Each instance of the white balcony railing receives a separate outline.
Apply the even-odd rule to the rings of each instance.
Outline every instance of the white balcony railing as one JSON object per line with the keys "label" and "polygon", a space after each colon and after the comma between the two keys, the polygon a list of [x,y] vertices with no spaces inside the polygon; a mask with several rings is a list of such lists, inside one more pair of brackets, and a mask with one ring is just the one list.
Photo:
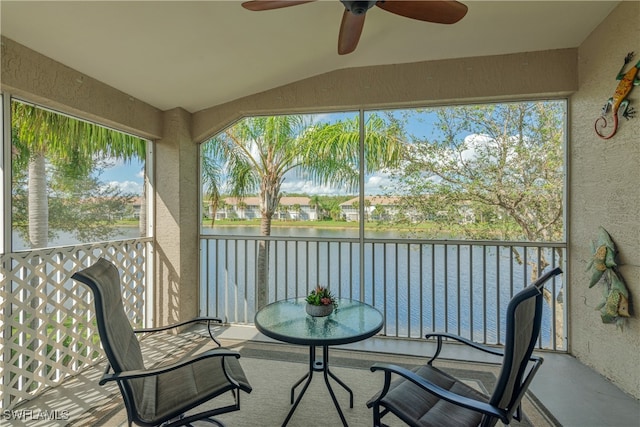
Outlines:
{"label": "white balcony railing", "polygon": [[[566,244],[492,241],[404,240],[346,238],[256,237],[220,235],[201,235],[200,314],[219,317],[230,323],[251,324],[255,315],[255,287],[260,243],[265,242],[269,265],[268,284],[269,301],[305,296],[318,284],[328,286],[337,296],[360,299],[377,307],[385,313],[385,325],[382,333],[391,337],[420,338],[430,331],[452,332],[486,344],[504,344],[504,316],[508,302],[515,293],[530,283],[546,268],[563,267]],[[543,326],[538,349],[566,350],[566,323],[562,274],[546,284]]]}
{"label": "white balcony railing", "polygon": [[[449,331],[489,344],[502,344],[502,315],[510,297],[531,281],[543,266],[562,266],[566,245],[511,242],[432,241],[375,239],[213,236],[201,237],[200,284],[200,311],[202,315],[213,315],[231,323],[252,324],[256,306],[255,291],[258,248],[262,241],[267,242],[269,266],[269,301],[306,295],[316,284],[327,285],[340,297],[361,299],[381,309],[387,319],[382,333],[392,337],[417,338],[432,330]],[[99,257],[105,257],[117,265],[121,273],[126,309],[135,327],[145,325],[148,249],[152,239],[145,238],[11,253],[1,255],[0,326],[2,330],[0,376],[1,408],[8,409],[96,362],[101,357],[100,344],[94,322],[92,295],[86,287],[70,279],[73,272],[91,264]],[[566,350],[563,280],[561,275],[547,284],[544,326],[538,347],[542,349]]]}
{"label": "white balcony railing", "polygon": [[0,323],[2,338],[0,342],[0,380],[1,408],[7,410],[49,387],[59,385],[66,376],[75,374],[101,357],[100,345],[93,310],[93,297],[88,288],[72,280],[71,275],[77,270],[90,265],[101,256],[115,263],[121,272],[125,306],[133,324],[143,326],[145,313],[146,255],[150,238],[145,238],[18,252],[1,255],[0,278],[2,282],[0,292]]}

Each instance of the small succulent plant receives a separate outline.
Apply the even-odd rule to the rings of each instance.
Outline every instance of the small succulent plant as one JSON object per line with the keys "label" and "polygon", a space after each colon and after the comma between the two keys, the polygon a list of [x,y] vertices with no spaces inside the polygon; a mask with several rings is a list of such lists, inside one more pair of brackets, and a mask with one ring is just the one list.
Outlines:
{"label": "small succulent plant", "polygon": [[308,304],[320,306],[321,305],[328,305],[332,304],[336,309],[338,304],[336,299],[328,288],[319,285],[305,298]]}

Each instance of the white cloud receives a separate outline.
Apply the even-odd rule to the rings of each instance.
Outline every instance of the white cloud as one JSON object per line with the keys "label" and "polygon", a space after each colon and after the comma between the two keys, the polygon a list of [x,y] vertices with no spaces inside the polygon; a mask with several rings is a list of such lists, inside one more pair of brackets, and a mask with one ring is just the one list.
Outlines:
{"label": "white cloud", "polygon": [[[340,195],[351,194],[355,191],[348,191],[344,188],[321,185],[317,184],[312,181],[288,176],[280,188],[282,192],[290,194],[294,193],[298,194],[317,195]],[[387,173],[378,173],[367,177],[365,183],[365,192],[369,195],[383,194],[385,189],[393,185],[393,182]]]}
{"label": "white cloud", "polygon": [[460,157],[461,161],[471,163],[480,157],[485,161],[492,161],[497,162],[502,151],[506,150],[506,161],[508,162],[517,160],[517,153],[513,149],[519,138],[515,136],[510,136],[505,140],[499,141],[486,135],[478,134],[472,134],[465,137],[465,143],[466,149],[460,152]]}
{"label": "white cloud", "polygon": [[478,151],[487,151],[487,147],[490,147],[491,145],[495,145],[495,141],[486,135],[472,134],[465,137],[465,144],[467,148],[460,153],[461,160],[466,161],[466,162],[475,160],[478,156]]}
{"label": "white cloud", "polygon": [[393,186],[393,181],[388,174],[384,173],[378,173],[368,177],[365,183],[365,195],[378,195],[383,193]]}
{"label": "white cloud", "polygon": [[288,194],[294,193],[312,195],[336,195],[345,194],[344,189],[316,184],[308,180],[288,180],[283,183],[281,187],[281,191]]}
{"label": "white cloud", "polygon": [[138,195],[141,195],[143,192],[142,184],[138,182],[130,181],[111,181],[106,185],[119,188],[122,193]]}

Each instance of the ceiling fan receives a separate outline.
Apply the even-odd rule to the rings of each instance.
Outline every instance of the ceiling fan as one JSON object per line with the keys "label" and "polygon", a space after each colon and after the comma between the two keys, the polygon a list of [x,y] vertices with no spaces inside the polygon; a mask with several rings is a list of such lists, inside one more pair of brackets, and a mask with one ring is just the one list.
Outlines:
{"label": "ceiling fan", "polygon": [[[357,47],[364,24],[366,12],[374,6],[395,14],[414,19],[429,22],[445,24],[454,24],[464,17],[467,12],[467,6],[457,1],[451,0],[415,0],[411,1],[399,0],[382,0],[378,1],[372,0],[340,0],[345,8],[342,19],[338,41],[338,54],[343,55],[353,52]],[[259,11],[277,9],[312,2],[317,0],[250,0],[242,3],[243,8],[253,11]]]}

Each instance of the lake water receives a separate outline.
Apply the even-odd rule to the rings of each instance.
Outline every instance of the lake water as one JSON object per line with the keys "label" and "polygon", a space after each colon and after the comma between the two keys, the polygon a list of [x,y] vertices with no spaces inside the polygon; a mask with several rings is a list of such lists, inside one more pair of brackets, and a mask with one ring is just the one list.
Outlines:
{"label": "lake water", "polygon": [[[50,240],[48,247],[54,247],[74,245],[83,244],[88,242],[80,242],[73,234],[65,232],[58,232],[56,237]],[[140,237],[140,233],[138,227],[130,226],[132,227],[120,227],[116,229],[113,237],[108,240],[111,240],[135,239]],[[14,231],[12,233],[12,246],[14,251],[20,251],[29,249],[29,244],[22,238],[18,232]]]}
{"label": "lake water", "polygon": [[[421,337],[420,329],[452,332],[470,336],[472,330],[474,339],[481,341],[497,342],[497,335],[504,336],[504,315],[511,296],[530,282],[531,270],[516,262],[509,248],[494,246],[446,245],[366,244],[364,248],[364,300],[385,310],[386,318],[385,332],[391,335]],[[361,299],[360,292],[359,246],[356,242],[352,246],[302,244],[282,242],[272,244],[270,275],[270,295],[279,299],[293,297],[315,283],[327,285],[342,295]],[[209,265],[209,270],[201,276],[208,281],[207,289],[227,283],[231,288],[227,291],[217,290],[225,297],[217,298],[216,294],[209,294],[208,314],[229,316],[232,322],[237,314],[226,310],[237,303],[241,308],[246,297],[250,308],[254,305],[253,294],[235,294],[246,283],[254,283],[250,273],[256,263],[256,254],[242,242],[231,239],[226,243],[212,241],[203,249],[201,265]],[[274,226],[271,237],[332,238],[358,238],[358,229],[283,228]],[[259,236],[259,227],[243,227],[224,226],[204,229],[203,233],[224,236]],[[546,303],[543,309],[542,341],[547,347],[553,333],[551,308]],[[407,237],[391,231],[367,231],[364,237],[374,239],[402,239]],[[239,313],[237,321],[244,317],[251,319],[255,313]]]}

